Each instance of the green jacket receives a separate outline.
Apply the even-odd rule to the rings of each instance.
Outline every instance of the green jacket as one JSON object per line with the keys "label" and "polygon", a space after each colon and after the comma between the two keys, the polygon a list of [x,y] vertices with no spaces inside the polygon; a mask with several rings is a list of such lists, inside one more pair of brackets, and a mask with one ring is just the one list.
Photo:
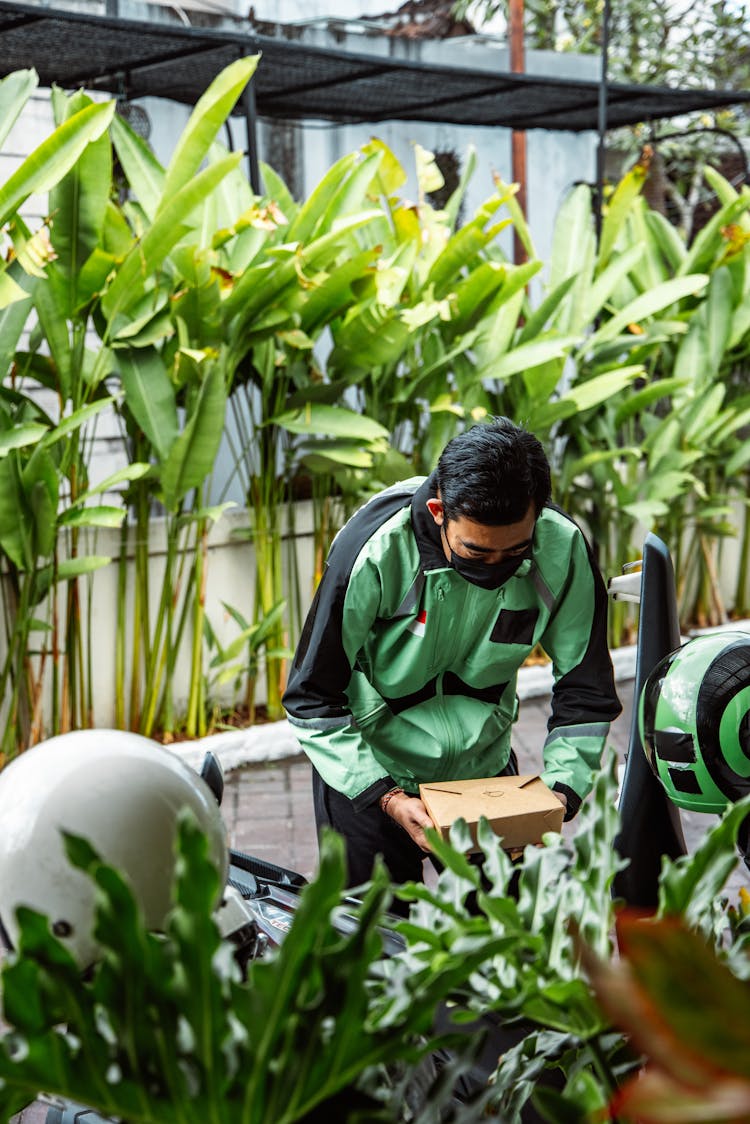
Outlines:
{"label": "green jacket", "polygon": [[414,793],[422,782],[495,776],[506,766],[511,748],[511,726],[517,715],[516,672],[537,642],[553,662],[554,684],[549,730],[543,749],[545,782],[568,795],[568,819],[591,788],[612,719],[620,712],[606,640],[606,592],[581,530],[555,507],[546,506],[537,520],[531,557],[497,590],[484,590],[463,579],[448,563],[425,500],[436,493],[435,475],[398,484],[373,498],[353,516],[336,538],[298,646],[284,699],[288,717],[307,755],[326,783],[351,799],[357,809],[371,803],[396,784]]}

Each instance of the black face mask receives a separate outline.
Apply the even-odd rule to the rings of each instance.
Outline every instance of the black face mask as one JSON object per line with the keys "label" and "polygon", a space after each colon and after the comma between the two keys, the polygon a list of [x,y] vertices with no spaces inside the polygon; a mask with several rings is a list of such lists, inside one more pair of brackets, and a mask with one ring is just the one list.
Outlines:
{"label": "black face mask", "polygon": [[440,530],[450,551],[450,563],[459,575],[471,583],[481,588],[491,590],[499,588],[515,573],[526,559],[531,557],[531,548],[520,554],[496,563],[486,563],[473,559],[467,559],[456,554],[450,546],[443,525]]}

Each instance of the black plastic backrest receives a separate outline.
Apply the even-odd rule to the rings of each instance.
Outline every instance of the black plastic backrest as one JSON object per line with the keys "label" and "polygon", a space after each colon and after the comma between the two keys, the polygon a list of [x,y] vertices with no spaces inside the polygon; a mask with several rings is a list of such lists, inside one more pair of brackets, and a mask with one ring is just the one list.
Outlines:
{"label": "black plastic backrest", "polygon": [[207,751],[204,757],[200,773],[201,778],[205,781],[220,806],[222,802],[224,789],[224,778],[222,766],[217,756],[212,751]]}
{"label": "black plastic backrest", "polygon": [[649,533],[644,541],[633,711],[628,752],[619,805],[621,824],[615,843],[618,853],[629,860],[629,866],[615,877],[614,894],[631,906],[649,910],[658,905],[658,880],[663,854],[674,859],[687,852],[678,809],[672,803],[650,767],[643,748],[638,727],[638,701],[647,678],[657,663],[681,644],[673,564],[668,548],[656,535]]}

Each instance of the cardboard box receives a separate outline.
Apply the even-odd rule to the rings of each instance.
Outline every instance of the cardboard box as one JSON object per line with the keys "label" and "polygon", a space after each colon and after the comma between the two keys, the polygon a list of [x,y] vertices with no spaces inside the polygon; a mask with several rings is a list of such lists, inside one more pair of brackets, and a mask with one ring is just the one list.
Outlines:
{"label": "cardboard box", "polygon": [[530,843],[538,843],[547,831],[560,831],[564,816],[563,805],[543,781],[537,776],[509,776],[448,782],[436,782],[420,785],[420,796],[437,830],[447,839],[450,827],[457,818],[464,818],[471,831],[474,848],[477,851],[476,830],[479,818],[485,816],[496,834],[502,837],[504,850],[516,849]]}

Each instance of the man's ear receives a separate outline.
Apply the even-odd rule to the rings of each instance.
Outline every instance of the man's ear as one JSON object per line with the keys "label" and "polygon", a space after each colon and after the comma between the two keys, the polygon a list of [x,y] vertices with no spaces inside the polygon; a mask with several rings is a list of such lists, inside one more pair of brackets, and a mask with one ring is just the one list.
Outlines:
{"label": "man's ear", "polygon": [[438,526],[442,526],[444,522],[444,511],[442,502],[439,497],[434,497],[426,500],[426,505],[432,516],[435,522]]}

